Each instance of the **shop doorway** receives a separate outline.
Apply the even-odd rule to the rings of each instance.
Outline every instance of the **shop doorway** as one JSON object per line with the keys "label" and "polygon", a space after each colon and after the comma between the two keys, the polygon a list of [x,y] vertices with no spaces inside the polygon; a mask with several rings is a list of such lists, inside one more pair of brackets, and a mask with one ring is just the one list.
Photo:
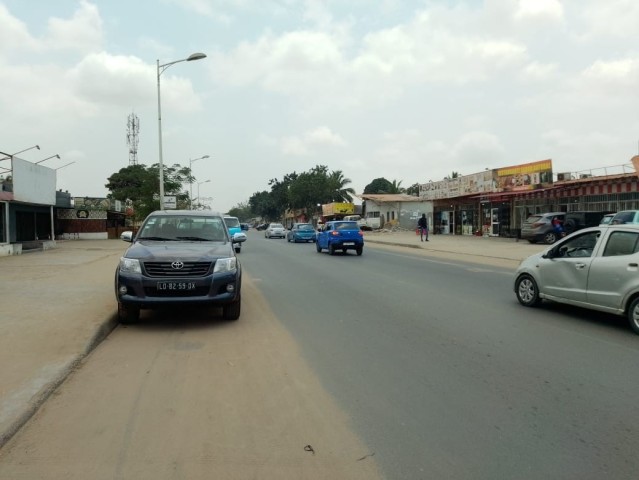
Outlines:
{"label": "shop doorway", "polygon": [[493,236],[499,236],[500,229],[499,212],[499,208],[491,208],[491,222],[490,235]]}
{"label": "shop doorway", "polygon": [[439,233],[444,234],[450,234],[454,232],[454,213],[451,211],[441,211],[441,219]]}

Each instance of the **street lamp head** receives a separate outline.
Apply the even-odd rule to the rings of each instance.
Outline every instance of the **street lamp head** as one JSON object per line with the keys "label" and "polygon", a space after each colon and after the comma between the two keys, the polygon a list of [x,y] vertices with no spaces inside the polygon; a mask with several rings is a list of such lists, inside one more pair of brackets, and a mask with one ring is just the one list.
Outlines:
{"label": "street lamp head", "polygon": [[202,53],[193,53],[185,60],[188,61],[192,61],[201,59],[206,58],[206,54]]}
{"label": "street lamp head", "polygon": [[208,155],[204,155],[204,156],[200,158],[205,159],[210,158],[210,156]]}

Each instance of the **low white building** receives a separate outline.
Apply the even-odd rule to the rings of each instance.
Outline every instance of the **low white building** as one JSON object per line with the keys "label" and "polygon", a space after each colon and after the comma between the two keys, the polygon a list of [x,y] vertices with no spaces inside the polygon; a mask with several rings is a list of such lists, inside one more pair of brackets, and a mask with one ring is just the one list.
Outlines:
{"label": "low white building", "polygon": [[411,230],[417,228],[417,222],[421,215],[425,214],[431,229],[433,225],[433,202],[429,200],[425,200],[419,197],[405,194],[362,194],[357,196],[362,199],[363,204],[363,216],[370,222],[372,219],[379,218],[380,228],[391,225]]}

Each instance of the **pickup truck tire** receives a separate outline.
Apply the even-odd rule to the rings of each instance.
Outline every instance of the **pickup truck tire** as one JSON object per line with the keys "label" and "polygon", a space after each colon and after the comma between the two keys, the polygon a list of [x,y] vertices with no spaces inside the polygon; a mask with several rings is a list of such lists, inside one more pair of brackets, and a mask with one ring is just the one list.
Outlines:
{"label": "pickup truck tire", "polygon": [[236,320],[240,317],[241,307],[241,297],[239,297],[237,301],[227,304],[223,306],[223,311],[222,315],[224,320],[232,321]]}
{"label": "pickup truck tire", "polygon": [[118,319],[121,324],[129,324],[136,323],[139,319],[140,313],[140,309],[136,307],[128,306],[118,302]]}
{"label": "pickup truck tire", "polygon": [[639,297],[636,297],[631,303],[628,309],[627,313],[630,326],[634,333],[639,334]]}
{"label": "pickup truck tire", "polygon": [[363,251],[363,247],[357,247],[356,250],[357,255],[360,256],[362,255]]}

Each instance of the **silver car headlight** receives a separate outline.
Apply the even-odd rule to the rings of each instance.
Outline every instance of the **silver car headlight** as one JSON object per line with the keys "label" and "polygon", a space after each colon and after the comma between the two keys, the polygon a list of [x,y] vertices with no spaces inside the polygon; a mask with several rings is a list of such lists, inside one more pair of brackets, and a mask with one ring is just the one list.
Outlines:
{"label": "silver car headlight", "polygon": [[119,269],[121,273],[141,274],[141,268],[139,260],[129,258],[121,257]]}
{"label": "silver car headlight", "polygon": [[237,269],[237,259],[234,257],[227,258],[221,258],[216,260],[214,268],[213,273],[218,273],[235,272]]}

